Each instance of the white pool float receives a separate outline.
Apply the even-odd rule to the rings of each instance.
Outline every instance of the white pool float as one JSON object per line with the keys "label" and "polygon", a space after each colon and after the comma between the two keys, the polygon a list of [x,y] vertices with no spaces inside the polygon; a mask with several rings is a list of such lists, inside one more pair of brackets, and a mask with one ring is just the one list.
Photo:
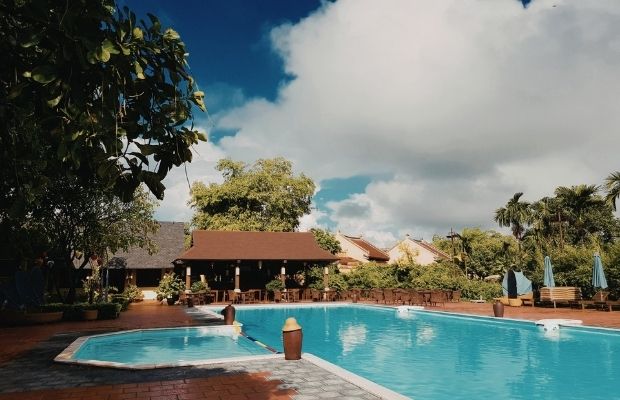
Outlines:
{"label": "white pool float", "polygon": [[583,324],[582,320],[568,319],[542,319],[535,322],[536,325],[543,326],[544,331],[553,331],[558,330],[560,326],[579,326]]}

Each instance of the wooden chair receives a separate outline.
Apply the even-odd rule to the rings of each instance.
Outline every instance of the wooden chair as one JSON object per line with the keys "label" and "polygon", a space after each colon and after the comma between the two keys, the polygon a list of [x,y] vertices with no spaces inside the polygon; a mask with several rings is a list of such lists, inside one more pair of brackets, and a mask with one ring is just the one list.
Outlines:
{"label": "wooden chair", "polygon": [[582,299],[581,290],[577,287],[544,287],[540,289],[540,298],[541,302],[553,303],[554,308],[556,308],[558,304],[566,304],[571,305],[578,304]]}
{"label": "wooden chair", "polygon": [[529,305],[533,307],[534,305],[534,296],[533,292],[531,292],[521,295],[519,295],[518,298],[521,299],[523,307]]}
{"label": "wooden chair", "polygon": [[461,296],[461,291],[460,289],[458,290],[453,290],[452,293],[451,302],[460,302]]}
{"label": "wooden chair", "polygon": [[319,290],[315,289],[311,289],[311,297],[313,302],[317,302],[322,300],[321,292]]}
{"label": "wooden chair", "polygon": [[383,292],[383,296],[385,304],[394,304],[395,300],[394,291],[393,289],[384,289]]}
{"label": "wooden chair", "polygon": [[444,306],[446,301],[446,294],[444,291],[440,290],[433,290],[432,292],[431,290],[429,302],[431,306],[437,306],[439,302],[440,303]]}
{"label": "wooden chair", "polygon": [[423,294],[416,290],[410,290],[409,292],[409,296],[410,304],[413,305],[424,305],[425,301]]}
{"label": "wooden chair", "polygon": [[239,302],[239,297],[237,293],[233,290],[227,290],[228,300],[230,302],[234,304],[238,304]]}

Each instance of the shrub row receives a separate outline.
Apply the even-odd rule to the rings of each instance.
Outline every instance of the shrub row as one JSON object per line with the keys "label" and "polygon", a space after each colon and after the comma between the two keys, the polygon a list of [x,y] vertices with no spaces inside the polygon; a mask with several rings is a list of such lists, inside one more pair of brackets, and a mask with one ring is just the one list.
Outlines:
{"label": "shrub row", "polygon": [[123,305],[110,302],[106,303],[95,303],[91,304],[85,303],[65,304],[61,303],[54,303],[43,305],[41,307],[41,311],[46,312],[54,312],[63,311],[63,320],[73,321],[82,319],[82,310],[91,310],[95,309],[98,310],[98,319],[102,320],[109,319],[114,319],[118,317]]}

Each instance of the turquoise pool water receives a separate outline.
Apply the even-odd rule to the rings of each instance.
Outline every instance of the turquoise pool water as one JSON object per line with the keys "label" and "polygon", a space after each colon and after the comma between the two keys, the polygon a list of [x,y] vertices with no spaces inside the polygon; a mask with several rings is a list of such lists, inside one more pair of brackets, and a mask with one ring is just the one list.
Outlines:
{"label": "turquoise pool water", "polygon": [[281,328],[286,317],[295,317],[303,328],[303,351],[309,352],[393,390],[418,400],[469,399],[606,399],[620,399],[620,335],[614,331],[590,330],[564,327],[552,334],[546,333],[532,323],[454,317],[425,312],[417,312],[401,316],[393,309],[358,306],[237,309],[237,320],[244,324],[245,333],[281,351]]}
{"label": "turquoise pool water", "polygon": [[202,360],[266,354],[272,353],[242,336],[233,337],[229,334],[215,333],[209,330],[200,328],[174,328],[172,329],[142,330],[115,334],[91,337],[85,342],[73,356],[74,360],[95,360],[137,365],[178,363]]}

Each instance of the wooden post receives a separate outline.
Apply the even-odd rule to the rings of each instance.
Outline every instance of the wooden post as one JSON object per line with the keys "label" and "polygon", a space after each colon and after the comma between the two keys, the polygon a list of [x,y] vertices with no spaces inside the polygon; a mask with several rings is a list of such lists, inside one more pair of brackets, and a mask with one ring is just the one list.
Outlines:
{"label": "wooden post", "polygon": [[283,264],[281,268],[281,271],[280,278],[285,288],[286,288],[285,278],[286,276],[286,266],[287,260],[283,260]]}
{"label": "wooden post", "polygon": [[191,266],[187,266],[186,269],[186,290],[189,291],[191,287]]}
{"label": "wooden post", "polygon": [[240,267],[239,265],[240,261],[238,259],[238,263],[235,268],[235,287],[234,291],[237,292],[241,292],[240,287]]}

